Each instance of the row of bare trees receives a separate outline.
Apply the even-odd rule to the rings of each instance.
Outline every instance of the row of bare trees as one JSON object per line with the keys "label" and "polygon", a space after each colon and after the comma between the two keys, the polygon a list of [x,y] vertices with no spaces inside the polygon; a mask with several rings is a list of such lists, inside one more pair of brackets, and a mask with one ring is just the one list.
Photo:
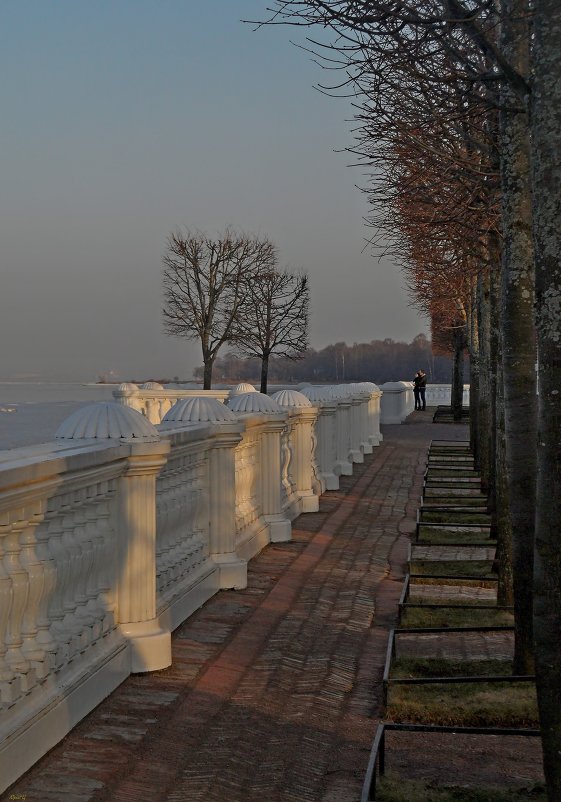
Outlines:
{"label": "row of bare trees", "polygon": [[213,238],[200,231],[176,231],[168,237],[166,252],[163,257],[164,325],[168,334],[200,342],[204,366],[203,389],[211,389],[213,367],[220,349],[226,344],[233,345],[239,353],[260,358],[261,362],[261,392],[267,392],[269,358],[273,353],[289,359],[299,359],[308,347],[309,283],[307,275],[279,268],[277,248],[268,240],[227,229]]}
{"label": "row of bare trees", "polygon": [[[555,0],[275,0],[268,23],[302,25],[309,29],[308,46],[337,77],[323,90],[355,97],[356,145],[351,149],[372,178],[365,190],[371,202],[372,242],[380,241],[402,263],[414,301],[432,316],[433,339],[451,343],[458,354],[467,342],[471,359],[472,441],[499,530],[500,600],[515,602],[515,673],[536,673],[547,792],[550,802],[561,800],[561,406],[561,225],[561,2]],[[536,393],[536,360],[538,364],[539,397]]]}

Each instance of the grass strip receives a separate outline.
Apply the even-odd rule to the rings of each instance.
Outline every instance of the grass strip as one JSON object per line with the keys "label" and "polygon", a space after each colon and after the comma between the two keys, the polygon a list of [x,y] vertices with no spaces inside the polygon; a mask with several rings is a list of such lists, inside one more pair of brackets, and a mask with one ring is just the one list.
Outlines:
{"label": "grass strip", "polygon": [[418,627],[422,628],[474,626],[511,626],[514,622],[513,612],[506,610],[478,609],[476,605],[470,607],[466,605],[465,609],[450,608],[442,607],[443,609],[415,607],[408,607],[403,610],[401,617],[400,626],[408,628]]}
{"label": "grass strip", "polygon": [[[493,787],[443,785],[442,783],[406,780],[392,773],[387,773],[376,781],[376,802],[548,802],[544,784],[536,784],[521,786],[510,786],[506,789]],[[476,774],[476,766],[473,773]]]}
{"label": "grass strip", "polygon": [[426,685],[389,685],[386,719],[401,722],[451,726],[528,727],[539,727],[536,693],[534,684],[530,682],[519,683],[503,682],[463,683],[449,684],[443,679],[442,683]]}
{"label": "grass strip", "polygon": [[496,603],[494,599],[486,598],[468,598],[470,599],[455,598],[445,601],[441,599],[437,602],[424,596],[415,596],[413,593],[408,600],[407,604],[430,605],[437,604],[442,607],[451,606],[464,605],[469,608],[471,607],[486,606]]}
{"label": "grass strip", "polygon": [[430,504],[434,505],[441,504],[446,506],[451,505],[462,507],[481,507],[485,513],[487,510],[487,500],[484,496],[444,494],[425,493],[423,499],[423,505],[425,506]]}
{"label": "grass strip", "polygon": [[440,677],[475,676],[504,676],[512,673],[512,663],[508,660],[493,659],[479,660],[457,660],[442,658],[427,658],[405,657],[395,659],[392,664],[391,678],[417,678]]}
{"label": "grass strip", "polygon": [[430,510],[422,508],[420,512],[420,523],[444,523],[461,525],[462,524],[472,524],[491,525],[491,516],[486,513],[468,512],[441,510]]}
{"label": "grass strip", "polygon": [[410,573],[416,575],[428,575],[436,577],[443,576],[452,577],[463,576],[489,578],[495,578],[496,574],[492,570],[493,561],[487,560],[446,560],[414,559],[410,561]]}
{"label": "grass strip", "polygon": [[434,529],[427,534],[424,531],[420,533],[415,545],[462,545],[487,548],[496,546],[496,539],[486,538],[484,533],[476,531],[474,532],[454,532],[443,528],[442,530]]}

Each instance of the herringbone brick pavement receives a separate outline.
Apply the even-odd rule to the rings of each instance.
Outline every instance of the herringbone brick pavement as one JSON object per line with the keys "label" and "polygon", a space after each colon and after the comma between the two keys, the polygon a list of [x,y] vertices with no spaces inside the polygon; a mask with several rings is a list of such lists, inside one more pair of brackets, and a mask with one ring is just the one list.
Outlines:
{"label": "herringbone brick pavement", "polygon": [[173,634],[173,666],[155,674],[131,676],[39,763],[0,798],[1,802],[16,798],[34,802],[261,802],[354,802],[359,796],[381,701],[381,681],[388,628],[394,624],[407,550],[407,534],[413,532],[428,444],[432,437],[465,439],[465,427],[431,426],[427,415],[418,413],[408,425],[384,427],[385,442],[341,481],[341,490],[324,494],[318,513],[303,515],[293,523],[293,542],[271,545],[250,562],[247,590],[220,592]]}

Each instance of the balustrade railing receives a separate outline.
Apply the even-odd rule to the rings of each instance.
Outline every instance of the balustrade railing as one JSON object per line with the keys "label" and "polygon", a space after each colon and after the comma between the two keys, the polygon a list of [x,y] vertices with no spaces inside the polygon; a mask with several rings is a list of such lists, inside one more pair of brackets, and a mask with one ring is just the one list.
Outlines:
{"label": "balustrade railing", "polygon": [[[192,406],[188,417],[174,416],[173,392],[152,388],[123,388],[117,403],[96,404],[78,411],[62,426],[54,443],[0,453],[0,741],[0,788],[6,788],[132,672],[158,670],[171,663],[171,631],[220,588],[243,588],[247,580],[247,561],[268,543],[289,540],[292,520],[302,512],[317,511],[321,492],[338,487],[338,477],[380,442],[380,390],[366,383],[334,389],[308,387],[301,393],[282,390],[259,411],[260,394],[255,392],[251,411],[231,411],[219,402],[227,393],[208,393],[208,409]],[[195,396],[193,391],[172,391],[185,401]]]}

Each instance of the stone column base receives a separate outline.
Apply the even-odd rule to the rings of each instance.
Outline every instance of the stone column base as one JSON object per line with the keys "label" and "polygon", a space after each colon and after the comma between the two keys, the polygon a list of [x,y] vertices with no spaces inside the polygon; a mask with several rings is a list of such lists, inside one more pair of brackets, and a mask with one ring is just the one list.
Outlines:
{"label": "stone column base", "polygon": [[269,538],[270,542],[289,542],[292,538],[292,526],[290,521],[284,518],[273,516],[264,516],[265,519],[269,527]]}
{"label": "stone column base", "polygon": [[235,552],[221,554],[211,554],[212,561],[219,567],[219,585],[220,589],[234,589],[239,590],[247,588],[247,561],[239,557]]}
{"label": "stone column base", "polygon": [[129,643],[131,659],[131,673],[144,673],[163,669],[171,665],[171,633],[161,628],[157,618],[150,621],[122,624],[120,630]]}
{"label": "stone column base", "polygon": [[352,464],[348,461],[338,461],[335,465],[335,470],[339,475],[348,476],[352,476],[353,472]]}
{"label": "stone column base", "polygon": [[319,511],[319,500],[318,496],[311,493],[308,495],[301,496],[301,512],[304,513],[315,512]]}

